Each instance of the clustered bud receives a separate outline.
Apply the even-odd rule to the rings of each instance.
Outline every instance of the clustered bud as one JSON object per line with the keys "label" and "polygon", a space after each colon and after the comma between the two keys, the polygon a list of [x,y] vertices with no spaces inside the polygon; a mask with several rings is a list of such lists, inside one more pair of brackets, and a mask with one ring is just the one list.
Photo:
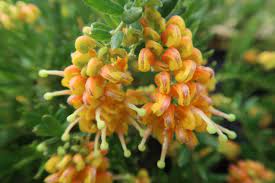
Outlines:
{"label": "clustered bud", "polygon": [[266,183],[270,182],[270,183],[274,181],[274,173],[266,168],[265,166],[260,163],[255,161],[247,160],[245,161],[241,160],[235,165],[231,165],[229,168],[229,173],[228,182],[231,183],[252,183],[257,182],[262,183]]}
{"label": "clustered bud", "polygon": [[146,91],[146,88],[134,90],[130,89],[125,92],[122,87],[132,84],[133,78],[128,70],[128,54],[125,49],[119,48],[114,49],[98,46],[97,41],[94,40],[85,26],[84,34],[76,39],[75,44],[76,51],[72,54],[72,64],[64,69],[64,71],[48,70],[41,70],[38,74],[42,77],[46,77],[49,75],[54,75],[63,77],[61,84],[68,89],[61,91],[49,92],[44,95],[45,100],[51,100],[54,96],[69,95],[67,103],[75,108],[75,111],[66,118],[69,124],[62,137],[62,140],[67,141],[70,137],[70,132],[73,127],[78,124],[80,131],[95,135],[95,144],[101,139],[100,150],[107,150],[109,146],[107,142],[106,137],[116,133],[121,143],[125,157],[129,157],[132,153],[128,150],[124,136],[127,134],[129,125],[135,127],[142,136],[143,130],[137,122],[138,117],[145,114],[145,109],[140,109],[135,105],[141,105],[148,102],[150,91]]}
{"label": "clustered bud", "polygon": [[9,2],[1,0],[0,3],[0,26],[8,30],[15,28],[16,28],[17,25],[21,23],[32,24],[37,20],[40,14],[40,10],[33,4],[27,4],[21,1],[16,2],[16,5],[12,4]]}
{"label": "clustered bud", "polygon": [[223,117],[230,121],[234,121],[235,116],[231,114],[226,114],[214,108],[211,99],[208,95],[208,86],[214,79],[214,71],[210,68],[202,65],[203,61],[203,57],[199,49],[195,48],[192,41],[192,32],[187,28],[183,19],[179,16],[172,16],[167,22],[154,7],[145,7],[145,13],[141,20],[143,31],[144,39],[146,43],[144,48],[141,49],[138,59],[138,69],[142,72],[149,72],[147,71],[158,72],[155,76],[155,83],[157,87],[153,94],[153,101],[143,106],[147,113],[142,118],[142,122],[147,128],[144,133],[143,138],[139,146],[139,150],[145,151],[145,143],[150,134],[157,138],[162,145],[161,157],[157,164],[159,168],[165,168],[165,158],[169,145],[173,140],[175,135],[177,141],[183,143],[192,148],[198,143],[198,141],[194,132],[202,132],[206,131],[211,134],[217,133],[220,141],[227,141],[228,137],[232,139],[236,137],[235,133],[217,124],[211,120],[212,114]]}

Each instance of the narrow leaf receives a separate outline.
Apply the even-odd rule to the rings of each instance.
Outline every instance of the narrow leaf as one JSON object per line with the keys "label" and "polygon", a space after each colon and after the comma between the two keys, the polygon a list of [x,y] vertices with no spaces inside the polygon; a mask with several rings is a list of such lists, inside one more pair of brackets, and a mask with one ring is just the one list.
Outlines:
{"label": "narrow leaf", "polygon": [[123,9],[119,4],[112,2],[114,1],[108,0],[84,0],[88,5],[97,10],[100,11],[105,14],[116,15],[117,15],[117,16],[122,14],[123,13]]}
{"label": "narrow leaf", "polygon": [[140,7],[131,7],[130,9],[126,9],[123,14],[122,17],[123,22],[127,24],[131,24],[137,21],[142,15],[142,8]]}

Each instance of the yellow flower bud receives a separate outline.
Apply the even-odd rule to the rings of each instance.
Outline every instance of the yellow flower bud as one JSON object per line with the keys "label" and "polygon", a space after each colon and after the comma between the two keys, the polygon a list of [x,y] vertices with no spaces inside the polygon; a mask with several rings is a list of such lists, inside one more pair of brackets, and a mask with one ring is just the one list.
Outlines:
{"label": "yellow flower bud", "polygon": [[90,60],[91,56],[89,53],[86,53],[84,54],[78,51],[76,51],[76,52],[72,54],[72,63],[79,68],[81,68],[85,66],[88,62]]}
{"label": "yellow flower bud", "polygon": [[162,33],[161,37],[162,41],[163,44],[168,47],[176,47],[180,44],[181,40],[181,31],[177,25],[171,24],[167,26],[166,30]]}
{"label": "yellow flower bud", "polygon": [[163,49],[162,45],[157,42],[156,42],[152,40],[148,40],[146,43],[146,48],[149,48],[156,56],[160,56],[162,54],[163,50]]}
{"label": "yellow flower bud", "polygon": [[95,77],[96,73],[97,75],[103,65],[102,61],[95,57],[93,58],[91,58],[87,66],[86,74],[89,76],[93,77],[94,75]]}
{"label": "yellow flower bud", "polygon": [[86,79],[84,77],[80,76],[75,76],[70,80],[69,84],[70,90],[71,90],[73,94],[78,95],[82,95],[85,89],[85,87]]}
{"label": "yellow flower bud", "polygon": [[86,35],[84,35],[79,37],[78,37],[75,42],[75,46],[76,50],[84,54],[88,52],[91,48],[92,49],[96,47],[96,41],[90,37]]}
{"label": "yellow flower bud", "polygon": [[172,16],[168,21],[166,24],[167,26],[171,24],[177,25],[180,30],[182,35],[185,33],[185,31],[184,33],[186,27],[185,24],[184,20],[179,16],[175,15],[176,16]]}
{"label": "yellow flower bud", "polygon": [[196,64],[191,60],[185,60],[183,63],[183,67],[179,70],[175,71],[175,78],[177,82],[183,82],[185,83],[191,80],[195,72],[196,68]]}
{"label": "yellow flower bud", "polygon": [[155,60],[155,56],[154,55],[151,51],[151,50],[147,48],[143,48],[140,52],[139,54],[138,63],[138,68],[141,72],[145,72],[149,71]]}
{"label": "yellow flower bud", "polygon": [[169,69],[172,71],[180,69],[183,65],[183,64],[180,54],[177,49],[173,48],[170,48],[165,51],[165,52],[162,56],[162,61],[163,61],[167,64],[169,65]]}
{"label": "yellow flower bud", "polygon": [[72,159],[72,156],[69,154],[68,154],[66,155],[61,159],[57,165],[57,169],[62,170],[65,168],[66,168],[67,164],[68,166]]}
{"label": "yellow flower bud", "polygon": [[146,40],[150,40],[159,41],[160,39],[160,35],[153,29],[149,27],[145,27],[144,30],[143,35],[144,33],[144,39]]}
{"label": "yellow flower bud", "polygon": [[155,76],[155,82],[158,87],[159,91],[164,94],[168,94],[170,91],[170,84],[171,86],[170,79],[170,74],[167,72],[161,72]]}
{"label": "yellow flower bud", "polygon": [[44,166],[45,170],[49,173],[55,173],[53,172],[57,171],[57,164],[60,162],[61,158],[60,156],[56,155],[53,156],[48,160]]}
{"label": "yellow flower bud", "polygon": [[86,82],[85,86],[86,90],[87,93],[88,91],[88,94],[96,98],[96,99],[102,96],[104,91],[104,81],[102,77],[98,76],[96,77],[89,77]]}

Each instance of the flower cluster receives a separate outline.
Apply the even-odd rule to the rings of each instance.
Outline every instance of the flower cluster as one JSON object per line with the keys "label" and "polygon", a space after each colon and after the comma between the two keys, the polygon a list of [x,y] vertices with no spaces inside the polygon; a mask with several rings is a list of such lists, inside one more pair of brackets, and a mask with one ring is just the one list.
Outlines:
{"label": "flower cluster", "polygon": [[249,63],[254,64],[258,63],[258,64],[262,65],[265,70],[271,70],[275,68],[275,52],[271,51],[258,52],[260,51],[253,49],[246,51],[244,55],[244,60]]}
{"label": "flower cluster", "polygon": [[[107,136],[117,134],[126,158],[132,154],[128,149],[124,137],[128,131],[128,126],[131,125],[137,129],[142,139],[138,147],[140,151],[144,151],[147,139],[152,134],[162,145],[161,157],[157,164],[159,168],[164,168],[167,151],[175,136],[177,141],[185,144],[192,148],[198,143],[195,132],[207,132],[211,134],[217,133],[220,141],[225,141],[229,138],[233,139],[237,137],[235,133],[217,124],[210,119],[212,115],[220,116],[230,121],[234,121],[235,116],[231,114],[226,114],[214,108],[211,99],[207,94],[215,81],[213,69],[202,65],[203,57],[199,49],[195,48],[192,41],[192,32],[186,27],[183,19],[178,16],[171,17],[167,22],[156,9],[150,6],[146,6],[140,22],[143,28],[142,32],[132,32],[121,24],[110,34],[114,34],[122,29],[126,34],[123,44],[131,49],[129,53],[127,48],[110,48],[93,38],[91,28],[83,27],[83,35],[77,38],[75,42],[75,51],[71,55],[73,63],[62,71],[54,70],[41,70],[38,74],[42,77],[54,75],[63,77],[61,84],[68,89],[60,91],[49,92],[44,95],[45,100],[49,100],[56,96],[69,95],[67,102],[76,110],[66,119],[70,123],[62,136],[62,140],[69,141],[71,129],[78,124],[81,131],[95,136],[94,144],[99,144],[94,147],[95,151],[108,150]],[[133,78],[128,69],[128,61],[135,53],[137,46],[144,39],[145,47],[140,50],[138,58],[138,70],[142,72],[156,71],[155,80],[156,88],[151,86],[125,90],[123,89],[132,83]],[[139,35],[137,39],[133,39],[135,34]],[[145,128],[139,126],[139,121]],[[141,104],[143,108],[138,108]]]}
{"label": "flower cluster", "polygon": [[15,28],[17,24],[22,23],[33,24],[38,18],[40,14],[40,10],[33,4],[27,4],[21,1],[18,1],[15,5],[10,3],[6,1],[1,0],[0,3],[0,25],[6,29],[9,30]]}
{"label": "flower cluster", "polygon": [[62,155],[58,154],[52,155],[50,159],[46,163],[44,167],[45,169],[50,175],[46,177],[44,181],[47,183],[65,183],[76,182],[99,183],[110,183],[113,181],[112,174],[108,170],[109,164],[108,159],[104,155],[108,152],[104,151],[94,153],[94,144],[90,142],[90,143],[84,145],[84,150],[82,146],[82,152],[68,152]]}
{"label": "flower cluster", "polygon": [[254,161],[248,160],[246,161],[240,161],[236,164],[238,165],[231,165],[229,169],[229,173],[228,182],[231,183],[252,183],[256,182],[261,183],[266,183],[274,181],[274,173],[267,169],[260,163]]}
{"label": "flower cluster", "polygon": [[165,168],[165,158],[169,143],[174,140],[174,134],[178,142],[183,143],[192,148],[198,143],[198,141],[194,132],[202,132],[206,131],[211,134],[217,133],[220,141],[225,141],[229,138],[234,139],[237,134],[215,123],[210,118],[212,114],[223,117],[230,121],[234,121],[234,115],[230,114],[226,114],[214,108],[211,99],[208,95],[208,84],[212,82],[214,78],[214,71],[210,68],[202,65],[203,59],[200,50],[194,47],[192,41],[192,32],[187,28],[183,19],[179,16],[173,16],[166,22],[157,10],[152,7],[145,7],[145,13],[141,20],[143,28],[143,36],[146,43],[144,48],[141,49],[138,59],[138,69],[142,72],[154,71],[158,73],[155,76],[155,84],[158,86],[153,95],[153,101],[143,106],[146,111],[146,115],[142,117],[142,123],[147,127],[142,140],[138,147],[140,151],[145,151],[145,142],[150,134],[157,138],[162,145],[161,157],[157,164],[159,168]]}
{"label": "flower cluster", "polygon": [[70,137],[69,132],[77,123],[81,131],[86,133],[95,134],[95,144],[101,139],[100,150],[107,150],[108,146],[106,136],[110,136],[116,132],[122,145],[125,157],[132,155],[126,146],[124,135],[127,134],[129,124],[133,126],[143,135],[143,130],[136,121],[139,116],[145,115],[145,109],[140,109],[135,105],[141,105],[148,101],[150,92],[150,88],[142,88],[135,90],[130,89],[125,92],[122,87],[128,85],[133,81],[131,74],[127,71],[128,67],[128,53],[122,48],[113,49],[98,46],[99,43],[91,37],[89,28],[85,27],[83,30],[84,34],[76,39],[75,44],[76,51],[72,55],[72,64],[64,69],[64,71],[48,70],[41,70],[38,74],[42,77],[46,77],[49,75],[55,75],[63,77],[61,84],[68,89],[61,91],[49,92],[44,95],[45,100],[49,100],[56,96],[65,95],[69,95],[67,102],[76,109],[67,119],[70,123],[62,136],[62,140],[67,141]]}

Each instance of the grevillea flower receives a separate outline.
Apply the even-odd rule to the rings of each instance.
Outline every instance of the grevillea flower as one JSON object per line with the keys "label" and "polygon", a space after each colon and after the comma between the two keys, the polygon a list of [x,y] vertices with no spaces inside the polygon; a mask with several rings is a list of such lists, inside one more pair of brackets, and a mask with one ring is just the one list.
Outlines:
{"label": "grevillea flower", "polygon": [[79,152],[70,151],[72,152],[66,152],[61,155],[57,154],[52,155],[49,160],[45,163],[44,168],[50,175],[45,178],[45,183],[55,183],[59,182],[66,183],[74,182],[101,183],[113,183],[113,178],[112,174],[108,171],[109,163],[108,159],[104,156],[108,151],[102,151],[98,152],[93,147],[99,145],[91,143],[85,144],[78,148]]}
{"label": "grevillea flower", "polygon": [[[131,154],[127,147],[124,137],[127,133],[129,124],[134,127],[143,135],[143,130],[137,122],[138,117],[146,114],[144,109],[140,109],[135,105],[142,105],[149,101],[148,93],[144,89],[123,91],[123,86],[131,84],[133,80],[131,73],[127,71],[128,67],[128,54],[123,48],[112,49],[97,46],[97,41],[92,38],[86,27],[83,31],[85,34],[77,38],[75,42],[75,47],[76,51],[72,54],[72,65],[66,67],[63,71],[51,70],[41,70],[38,74],[42,77],[46,77],[49,75],[54,75],[63,77],[61,84],[68,89],[60,91],[49,92],[44,95],[45,100],[49,100],[56,96],[67,95],[69,96],[67,100],[68,104],[74,107],[75,111],[71,115],[66,118],[69,123],[61,139],[67,141],[70,137],[69,133],[74,126],[78,124],[80,131],[95,135],[95,144],[98,144],[101,138],[100,150],[107,150],[109,146],[107,142],[107,136],[117,134],[122,146],[125,156],[129,157]],[[144,51],[144,56],[140,59],[143,64],[142,68],[146,70],[151,65],[154,54],[148,49]],[[98,151],[97,146],[94,149]]]}
{"label": "grevillea flower", "polygon": [[[94,152],[108,149],[107,137],[116,133],[120,141],[126,158],[132,154],[128,149],[124,137],[127,133],[130,125],[137,129],[142,139],[138,147],[140,151],[144,151],[147,139],[152,134],[162,145],[161,157],[157,164],[159,168],[165,168],[165,159],[169,145],[175,140],[192,148],[198,143],[195,132],[207,132],[211,134],[217,133],[220,141],[225,141],[229,138],[233,139],[237,137],[235,133],[217,124],[210,119],[212,115],[224,117],[230,121],[234,121],[235,116],[231,114],[226,114],[214,108],[212,101],[208,94],[209,85],[213,85],[214,77],[214,72],[210,67],[202,66],[203,58],[200,50],[193,46],[192,33],[185,25],[184,20],[178,16],[171,17],[167,22],[154,7],[146,6],[140,22],[143,27],[143,34],[138,34],[145,43],[145,47],[140,50],[137,62],[139,71],[144,72],[152,71],[156,72],[155,79],[156,88],[150,86],[136,89],[124,90],[125,86],[130,85],[134,79],[128,69],[128,58],[134,54],[137,45],[130,46],[130,54],[123,47],[114,49],[103,46],[91,36],[91,31],[88,27],[83,29],[84,35],[76,39],[75,50],[71,55],[73,63],[62,71],[52,70],[41,70],[38,74],[42,77],[54,75],[63,77],[61,84],[68,89],[60,91],[49,92],[44,95],[45,100],[49,100],[56,96],[69,95],[67,102],[76,110],[66,118],[69,123],[61,139],[68,142],[70,135],[70,130],[78,124],[80,131],[95,135]],[[146,127],[144,130],[138,122]],[[139,109],[137,105],[144,105]]]}
{"label": "grevillea flower", "polygon": [[266,183],[270,182],[270,183],[274,181],[274,173],[266,168],[264,165],[259,162],[254,161],[250,160],[245,160],[247,161],[240,160],[236,165],[232,165],[229,167],[229,171],[228,182],[231,183],[253,183],[257,182],[262,183]]}
{"label": "grevillea flower", "polygon": [[33,4],[27,4],[21,1],[19,1],[15,4],[11,4],[10,2],[4,1],[0,1],[0,25],[4,27],[5,29],[9,30],[17,27],[16,26],[16,25],[21,23],[33,24],[38,18],[40,14],[40,10]]}
{"label": "grevillea flower", "polygon": [[[141,24],[144,28],[144,39],[146,43],[146,48],[142,48],[139,55],[138,64],[139,70],[143,72],[152,71],[158,72],[155,76],[155,83],[157,87],[152,97],[152,102],[147,103],[143,107],[147,113],[141,119],[142,124],[146,125],[142,140],[138,146],[139,150],[144,151],[147,138],[151,135],[157,138],[162,145],[162,150],[160,159],[157,164],[159,168],[165,168],[165,158],[170,143],[174,142],[174,135],[179,143],[183,143],[192,148],[198,143],[195,132],[207,132],[211,134],[217,133],[220,141],[227,141],[228,137],[234,139],[236,136],[235,132],[229,130],[217,124],[211,120],[211,116],[214,115],[223,117],[230,121],[234,121],[235,117],[233,114],[226,114],[214,108],[211,98],[208,95],[208,86],[213,80],[214,76],[214,72],[210,67],[202,66],[203,60],[201,52],[193,46],[192,39],[192,34],[190,30],[186,28],[184,20],[178,16],[172,16],[166,23],[157,10],[149,6],[145,8],[145,13],[141,20]],[[159,40],[156,34],[160,34],[161,40]]]}
{"label": "grevillea flower", "polygon": [[258,63],[262,65],[266,70],[271,70],[275,68],[275,52],[270,52],[266,51],[261,53],[258,55]]}
{"label": "grevillea flower", "polygon": [[243,56],[245,61],[251,64],[255,64],[257,63],[261,65],[262,65],[265,70],[271,70],[275,68],[275,52],[273,51],[267,51],[259,52],[259,50],[253,49],[246,51]]}

